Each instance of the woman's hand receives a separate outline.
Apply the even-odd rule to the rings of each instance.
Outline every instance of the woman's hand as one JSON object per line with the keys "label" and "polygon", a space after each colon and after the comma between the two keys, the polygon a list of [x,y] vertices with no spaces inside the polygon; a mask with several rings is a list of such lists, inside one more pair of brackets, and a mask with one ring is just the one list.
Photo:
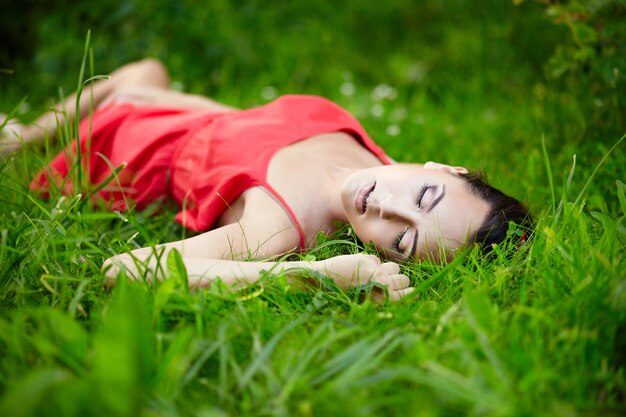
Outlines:
{"label": "woman's hand", "polygon": [[[338,256],[321,261],[323,265],[323,273],[332,278],[339,287],[343,289],[348,289],[371,282],[379,283],[387,287],[390,300],[397,300],[410,293],[415,288],[409,287],[410,281],[406,275],[400,273],[400,266],[393,262],[382,262],[376,255],[360,254],[354,254],[352,255],[344,255]],[[380,294],[374,294],[374,297],[380,299]]]}
{"label": "woman's hand", "polygon": [[[278,273],[293,271],[294,277],[299,275],[296,271],[303,269],[312,269],[333,279],[341,289],[353,288],[372,281],[383,285],[387,288],[390,300],[394,301],[399,299],[413,291],[408,277],[400,273],[399,265],[392,262],[382,262],[377,256],[364,254],[338,256],[320,261],[300,261],[276,263],[272,262],[249,262],[228,260],[182,257],[192,287],[209,287],[216,276],[226,284],[235,288],[240,288],[258,280],[263,270]],[[113,285],[118,274],[123,268],[131,279],[140,279],[144,277],[149,281],[167,278],[167,268],[163,263],[167,255],[161,251],[159,257],[150,247],[134,251],[133,256],[129,254],[121,254],[108,259],[104,262],[105,284]],[[372,293],[372,298],[376,301],[385,301],[385,294],[376,288]]]}

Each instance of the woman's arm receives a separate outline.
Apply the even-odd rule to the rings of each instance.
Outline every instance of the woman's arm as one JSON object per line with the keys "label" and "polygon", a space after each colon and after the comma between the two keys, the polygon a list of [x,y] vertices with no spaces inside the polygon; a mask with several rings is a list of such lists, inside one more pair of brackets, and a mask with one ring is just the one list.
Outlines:
{"label": "woman's arm", "polygon": [[[396,300],[411,292],[413,288],[409,286],[409,278],[399,272],[399,265],[392,262],[382,262],[377,256],[364,254],[339,256],[319,261],[252,262],[228,260],[182,257],[191,288],[208,288],[218,279],[229,287],[235,289],[242,288],[257,281],[264,271],[275,274],[284,274],[291,280],[306,277],[304,270],[314,271],[330,278],[341,288],[345,290],[370,282],[380,283],[388,288],[390,299]],[[131,278],[138,279],[144,277],[148,280],[157,279],[161,280],[169,276],[165,263],[166,257],[156,249],[153,255],[144,260],[134,259],[130,256],[122,255],[107,260],[103,266],[106,271],[107,282],[112,283],[123,268]]]}
{"label": "woman's arm", "polygon": [[188,277],[190,286],[208,288],[217,278],[232,288],[237,289],[256,282],[261,276],[263,271],[278,274],[286,274],[290,279],[306,276],[302,269],[315,271],[334,280],[341,289],[348,289],[372,281],[387,286],[391,299],[398,299],[412,290],[409,286],[409,279],[404,275],[399,273],[399,266],[391,262],[382,262],[377,256],[364,254],[344,255],[318,261],[266,261],[262,262],[241,260],[249,257],[262,258],[274,257],[294,250],[299,235],[290,227],[285,228],[279,219],[272,223],[273,216],[268,216],[262,227],[258,223],[253,227],[244,221],[221,227],[191,238],[154,247],[143,248],[107,259],[102,267],[105,271],[107,284],[113,285],[122,268],[133,279],[161,280],[168,277],[166,262],[169,251],[175,249],[180,252]]}

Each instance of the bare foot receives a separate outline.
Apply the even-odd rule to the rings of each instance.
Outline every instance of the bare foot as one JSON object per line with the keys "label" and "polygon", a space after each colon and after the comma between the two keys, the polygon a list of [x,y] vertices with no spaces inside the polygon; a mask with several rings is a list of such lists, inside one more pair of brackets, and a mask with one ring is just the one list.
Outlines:
{"label": "bare foot", "polygon": [[0,126],[4,125],[0,131],[0,158],[4,159],[9,156],[9,155],[18,151],[23,147],[24,141],[22,137],[21,123],[12,120],[6,121],[7,116],[0,112]]}

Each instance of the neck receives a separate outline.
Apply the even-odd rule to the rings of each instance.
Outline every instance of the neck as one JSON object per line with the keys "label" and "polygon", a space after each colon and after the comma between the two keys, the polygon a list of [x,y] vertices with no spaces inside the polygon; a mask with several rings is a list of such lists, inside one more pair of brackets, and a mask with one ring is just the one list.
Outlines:
{"label": "neck", "polygon": [[341,196],[343,185],[348,177],[353,173],[359,169],[336,163],[330,162],[324,171],[324,177],[320,182],[320,193],[325,200],[329,202],[329,207],[328,214],[331,222],[336,221],[346,222],[347,218],[341,198]]}
{"label": "neck", "polygon": [[298,189],[294,190],[294,195],[303,195],[301,190],[306,190],[307,198],[302,200],[301,219],[308,227],[312,234],[314,230],[321,231],[331,231],[335,222],[340,221],[347,222],[347,216],[343,206],[341,198],[343,186],[348,177],[355,172],[367,168],[382,165],[379,159],[357,142],[354,138],[342,132],[320,135],[280,151],[288,163],[293,165],[293,170],[298,172],[302,175],[298,182]]}
{"label": "neck", "polygon": [[323,201],[328,202],[328,207],[326,221],[330,224],[337,221],[346,222],[348,221],[341,197],[344,184],[350,175],[360,170],[382,165],[380,160],[355,140],[344,133],[330,134],[329,137],[337,135],[343,139],[333,143],[334,152],[331,155],[327,154],[323,156],[323,168],[319,170],[320,174],[316,181],[317,194]]}

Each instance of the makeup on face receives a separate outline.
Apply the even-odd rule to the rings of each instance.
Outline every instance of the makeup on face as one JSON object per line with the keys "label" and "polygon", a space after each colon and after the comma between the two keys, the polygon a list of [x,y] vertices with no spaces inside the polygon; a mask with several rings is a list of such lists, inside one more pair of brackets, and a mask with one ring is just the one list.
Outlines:
{"label": "makeup on face", "polygon": [[446,249],[454,249],[464,244],[473,231],[481,225],[489,209],[488,204],[472,193],[462,177],[437,164],[435,169],[416,164],[399,164],[395,165],[370,168],[356,172],[347,179],[342,190],[342,201],[348,219],[360,239],[365,242],[370,242],[392,259],[405,260],[411,258],[422,259],[439,250],[442,245]]}

